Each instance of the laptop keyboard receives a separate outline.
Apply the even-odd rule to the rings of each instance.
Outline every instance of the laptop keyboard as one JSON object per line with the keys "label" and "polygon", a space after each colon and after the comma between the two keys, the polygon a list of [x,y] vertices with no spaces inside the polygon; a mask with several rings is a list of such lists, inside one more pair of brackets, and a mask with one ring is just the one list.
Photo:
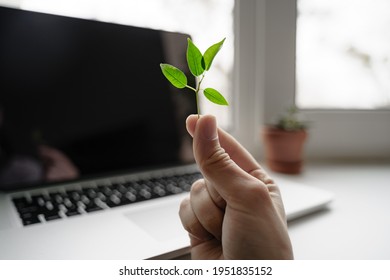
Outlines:
{"label": "laptop keyboard", "polygon": [[75,216],[82,215],[88,213],[144,201],[181,193],[189,191],[193,182],[203,177],[197,172],[195,173],[144,180],[130,181],[123,183],[119,183],[99,185],[95,187],[87,187],[59,192],[47,192],[24,197],[14,197],[12,200],[18,212],[24,226],[44,222]]}

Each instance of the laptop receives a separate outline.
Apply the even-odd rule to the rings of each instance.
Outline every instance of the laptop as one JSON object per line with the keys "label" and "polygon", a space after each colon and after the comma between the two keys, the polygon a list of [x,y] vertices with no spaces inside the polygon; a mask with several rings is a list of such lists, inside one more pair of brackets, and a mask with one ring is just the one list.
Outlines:
{"label": "laptop", "polygon": [[[167,83],[159,68],[160,62],[167,62],[187,70],[185,56],[187,34],[168,32],[0,7],[0,246],[0,259],[132,259],[173,258],[189,252],[189,239],[181,224],[178,214],[180,202],[187,196],[193,182],[202,177],[194,163],[191,138],[185,130],[185,118],[196,111],[194,94],[176,90]],[[331,200],[330,194],[314,188],[299,186],[284,181],[286,210],[289,218],[294,218],[326,206]]]}

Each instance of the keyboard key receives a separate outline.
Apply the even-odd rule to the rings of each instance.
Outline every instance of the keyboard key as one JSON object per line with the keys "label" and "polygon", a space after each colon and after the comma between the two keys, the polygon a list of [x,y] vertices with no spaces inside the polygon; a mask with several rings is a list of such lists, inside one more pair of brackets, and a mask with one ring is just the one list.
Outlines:
{"label": "keyboard key", "polygon": [[159,186],[155,186],[153,189],[153,193],[160,197],[162,197],[166,195],[166,193],[165,189]]}
{"label": "keyboard key", "polygon": [[98,190],[101,192],[106,196],[110,196],[112,193],[112,191],[110,187],[108,186],[101,186],[97,188],[99,189]]}
{"label": "keyboard key", "polygon": [[34,213],[28,212],[26,213],[19,213],[19,216],[23,219],[27,219],[38,216]]}
{"label": "keyboard key", "polygon": [[30,204],[25,197],[19,197],[17,198],[13,198],[12,200],[14,204],[16,207],[17,208],[21,208],[25,207],[29,204]]}
{"label": "keyboard key", "polygon": [[42,222],[37,218],[39,217],[34,216],[36,217],[26,218],[22,219],[22,222],[24,226],[26,226],[39,223]]}
{"label": "keyboard key", "polygon": [[125,195],[125,199],[126,197],[129,201],[129,203],[134,202],[135,202],[137,198],[135,194],[134,193],[129,191],[129,193],[128,191]]}
{"label": "keyboard key", "polygon": [[65,198],[63,202],[64,206],[68,208],[68,209],[72,207],[74,205],[69,198]]}
{"label": "keyboard key", "polygon": [[22,214],[24,213],[28,213],[32,212],[35,213],[39,213],[42,208],[37,205],[28,205],[22,208],[18,208],[18,212]]}
{"label": "keyboard key", "polygon": [[93,188],[85,188],[87,189],[83,189],[83,193],[86,194],[87,197],[91,199],[93,199],[97,197],[97,192],[96,192],[97,190]]}
{"label": "keyboard key", "polygon": [[97,199],[98,199],[103,202],[105,202],[107,200],[107,196],[105,195],[101,192],[97,192]]}
{"label": "keyboard key", "polygon": [[139,195],[144,199],[147,200],[151,198],[152,196],[150,192],[150,188],[149,187],[144,189],[143,189],[139,191]]}
{"label": "keyboard key", "polygon": [[80,215],[81,213],[76,209],[71,209],[73,210],[69,210],[66,212],[66,216],[70,217],[73,216]]}
{"label": "keyboard key", "polygon": [[102,210],[104,209],[96,205],[88,205],[87,207],[86,205],[85,211],[88,212],[92,212]]}
{"label": "keyboard key", "polygon": [[60,219],[61,217],[58,212],[59,211],[48,211],[43,213],[46,220],[47,221],[55,220],[56,219]]}

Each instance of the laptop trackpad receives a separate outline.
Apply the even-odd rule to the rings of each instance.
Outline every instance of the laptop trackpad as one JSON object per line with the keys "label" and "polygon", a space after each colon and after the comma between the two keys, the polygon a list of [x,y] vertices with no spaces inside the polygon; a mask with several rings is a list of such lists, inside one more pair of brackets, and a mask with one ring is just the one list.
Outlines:
{"label": "laptop trackpad", "polygon": [[125,213],[124,215],[152,237],[159,241],[166,241],[172,239],[177,239],[178,237],[182,237],[189,238],[186,232],[183,228],[178,214],[180,202],[176,201],[172,201],[174,202],[165,203],[158,206],[147,207],[139,209],[135,211]]}

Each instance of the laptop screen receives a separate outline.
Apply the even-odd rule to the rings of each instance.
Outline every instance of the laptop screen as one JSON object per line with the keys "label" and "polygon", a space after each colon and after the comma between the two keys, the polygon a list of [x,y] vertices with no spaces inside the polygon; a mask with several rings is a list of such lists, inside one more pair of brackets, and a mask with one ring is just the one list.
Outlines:
{"label": "laptop screen", "polygon": [[162,75],[159,64],[165,61],[186,70],[185,54],[188,35],[46,14],[0,7],[0,190],[74,180],[92,176],[118,173],[138,169],[181,164],[193,162],[189,136],[185,130],[185,118],[196,111],[195,96],[191,91],[173,89]]}

